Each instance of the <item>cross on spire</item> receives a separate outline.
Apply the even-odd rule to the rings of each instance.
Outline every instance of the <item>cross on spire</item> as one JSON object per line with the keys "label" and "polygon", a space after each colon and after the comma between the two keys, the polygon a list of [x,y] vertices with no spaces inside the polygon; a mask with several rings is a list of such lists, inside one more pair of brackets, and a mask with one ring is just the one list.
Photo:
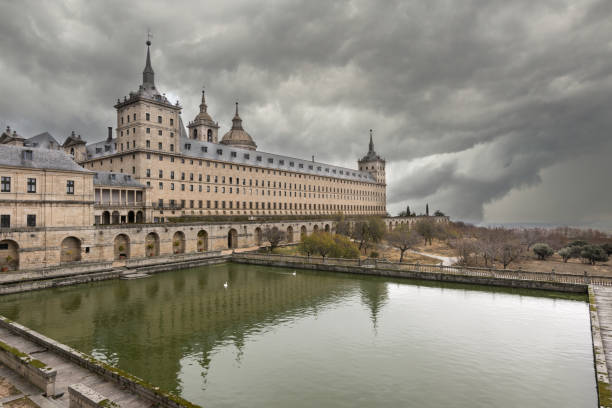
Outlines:
{"label": "cross on spire", "polygon": [[154,80],[154,72],[151,65],[150,56],[150,47],[151,43],[150,38],[153,36],[149,30],[147,33],[147,39],[146,43],[147,47],[147,52],[145,68],[143,72],[143,85],[146,89],[148,87],[153,88],[155,87]]}

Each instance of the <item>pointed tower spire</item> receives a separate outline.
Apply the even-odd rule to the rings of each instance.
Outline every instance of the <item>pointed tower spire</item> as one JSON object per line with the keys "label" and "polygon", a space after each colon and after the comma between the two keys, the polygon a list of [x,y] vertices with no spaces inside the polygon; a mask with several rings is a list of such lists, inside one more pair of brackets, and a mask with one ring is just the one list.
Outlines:
{"label": "pointed tower spire", "polygon": [[207,106],[205,98],[205,91],[206,90],[202,89],[202,98],[200,106],[200,112],[204,113],[207,112]]}
{"label": "pointed tower spire", "polygon": [[151,65],[150,56],[150,47],[151,43],[150,38],[150,34],[149,32],[147,42],[146,40],[147,49],[146,64],[143,73],[143,87],[148,88],[146,87],[155,88],[154,79],[154,72]]}
{"label": "pointed tower spire", "polygon": [[370,135],[369,148],[369,152],[374,152],[373,135],[373,131],[374,130],[370,129]]}
{"label": "pointed tower spire", "polygon": [[235,103],[236,107],[235,110],[235,115],[233,119],[232,120],[233,123],[232,128],[234,130],[243,130],[242,125],[242,120],[239,115],[238,106],[239,104],[237,100]]}

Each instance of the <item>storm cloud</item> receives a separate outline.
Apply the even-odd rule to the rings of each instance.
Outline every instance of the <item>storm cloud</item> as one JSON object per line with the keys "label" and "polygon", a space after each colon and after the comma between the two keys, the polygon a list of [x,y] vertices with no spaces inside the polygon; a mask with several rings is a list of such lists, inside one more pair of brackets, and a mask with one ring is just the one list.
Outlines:
{"label": "storm cloud", "polygon": [[[62,140],[73,130],[92,141],[105,137],[106,126],[115,126],[114,102],[139,86],[144,63],[146,31],[153,31],[152,61],[158,88],[182,104],[185,123],[197,113],[201,87],[206,87],[209,111],[226,132],[231,122],[234,101],[239,99],[244,125],[262,150],[319,160],[353,167],[367,149],[368,129],[373,128],[377,152],[387,159],[388,207],[392,214],[407,206],[422,212],[426,203],[459,219],[497,221],[542,221],[574,224],[599,222],[612,224],[612,214],[600,204],[612,201],[610,186],[589,189],[590,195],[550,212],[552,187],[571,193],[574,186],[602,182],[582,172],[566,170],[598,162],[597,173],[612,174],[612,114],[612,2],[591,0],[385,1],[199,1],[166,3],[149,1],[61,2],[8,1],[0,3],[0,126],[10,125],[26,137],[47,130]],[[563,182],[552,181],[551,169],[563,175]],[[531,215],[515,208],[533,207]]]}

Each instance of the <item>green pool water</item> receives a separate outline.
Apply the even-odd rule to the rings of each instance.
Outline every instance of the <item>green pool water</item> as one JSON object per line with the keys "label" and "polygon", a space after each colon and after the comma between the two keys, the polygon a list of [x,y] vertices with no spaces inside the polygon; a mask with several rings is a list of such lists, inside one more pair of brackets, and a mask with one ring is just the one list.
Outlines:
{"label": "green pool water", "polygon": [[448,285],[311,271],[253,266],[231,263],[163,273],[144,279],[126,281],[118,280],[4,296],[0,297],[0,314],[116,366],[204,407],[597,407],[588,307],[584,297],[532,291],[519,291],[457,285]]}

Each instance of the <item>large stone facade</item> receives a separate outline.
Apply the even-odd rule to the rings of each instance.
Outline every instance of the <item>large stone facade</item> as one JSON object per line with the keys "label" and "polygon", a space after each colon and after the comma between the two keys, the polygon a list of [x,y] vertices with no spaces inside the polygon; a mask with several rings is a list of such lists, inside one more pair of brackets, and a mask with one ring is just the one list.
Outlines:
{"label": "large stone facade", "polygon": [[[386,215],[386,194],[385,161],[375,154],[371,136],[367,163],[360,161],[358,170],[339,167],[327,164],[257,151],[255,142],[243,127],[237,104],[231,129],[218,141],[218,125],[209,114],[203,92],[199,113],[185,130],[180,116],[181,108],[178,102],[172,104],[155,86],[148,48],[142,86],[116,103],[117,123],[114,138],[111,131],[106,140],[77,148],[85,149],[86,159],[78,162],[85,168],[94,171],[109,171],[128,174],[147,187],[153,207],[152,221],[162,222],[169,217],[180,215],[329,215],[341,212],[350,215]],[[74,157],[82,157],[82,151],[74,151]]]}

